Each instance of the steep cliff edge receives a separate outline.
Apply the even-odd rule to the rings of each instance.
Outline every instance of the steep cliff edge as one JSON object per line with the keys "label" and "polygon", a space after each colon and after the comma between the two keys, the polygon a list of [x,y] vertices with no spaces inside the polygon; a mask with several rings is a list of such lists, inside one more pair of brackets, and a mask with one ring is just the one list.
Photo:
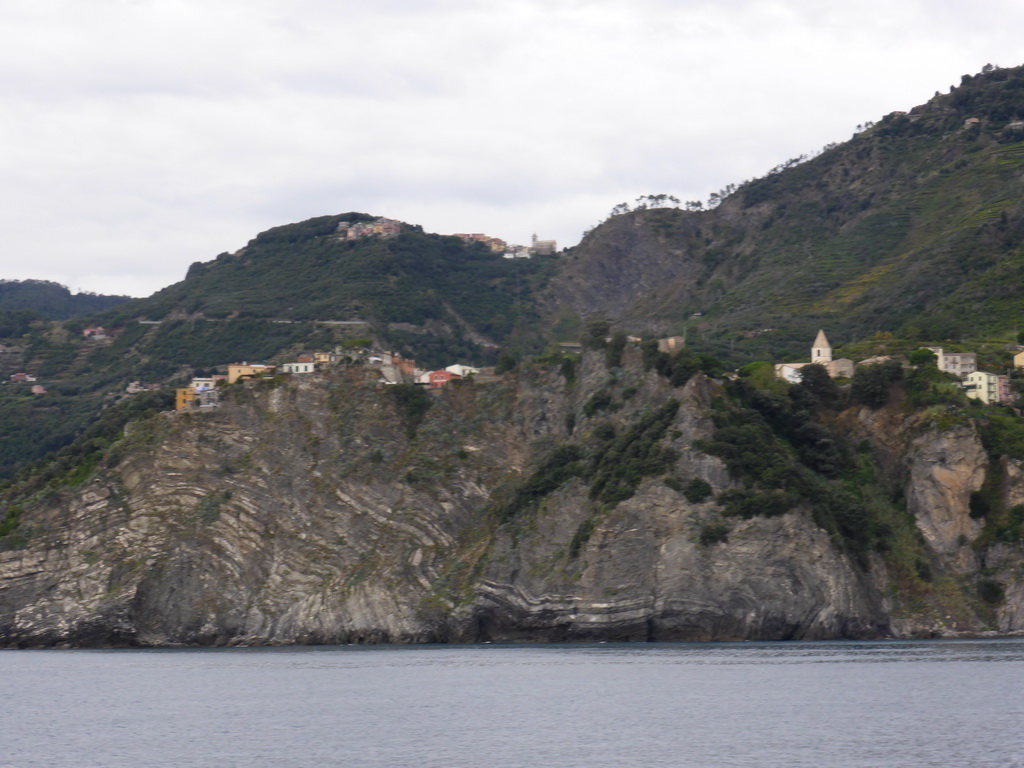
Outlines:
{"label": "steep cliff edge", "polygon": [[[922,437],[901,453],[909,508],[925,538],[899,545],[924,555],[934,570],[930,580],[906,577],[883,549],[856,550],[799,499],[784,513],[732,515],[721,501],[744,484],[722,459],[696,447],[713,438],[725,395],[721,384],[698,373],[680,388],[641,364],[639,350],[627,348],[621,366],[608,367],[603,352],[587,352],[578,363],[527,364],[498,384],[471,384],[443,391],[427,405],[375,387],[360,369],[236,386],[220,409],[208,413],[168,414],[132,424],[101,470],[79,486],[50,487],[23,502],[20,548],[0,552],[0,642],[10,646],[473,641],[805,639],[1024,628],[1018,547],[971,551],[979,524],[968,516],[966,496],[980,483],[967,469],[957,491],[941,492],[945,479],[918,467],[934,465],[935,444]],[[1004,562],[1001,602],[987,614],[971,601],[968,581]],[[947,452],[969,465],[977,437],[949,434]],[[971,563],[949,558],[950,541],[973,552]],[[1024,495],[1017,468],[1006,486]]]}

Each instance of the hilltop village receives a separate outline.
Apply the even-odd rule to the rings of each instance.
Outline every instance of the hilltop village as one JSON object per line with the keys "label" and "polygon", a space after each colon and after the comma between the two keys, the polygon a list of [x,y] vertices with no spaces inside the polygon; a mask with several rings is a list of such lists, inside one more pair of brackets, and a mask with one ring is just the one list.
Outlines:
{"label": "hilltop village", "polygon": [[[216,387],[219,382],[233,383],[241,378],[255,378],[285,374],[303,374],[344,361],[378,367],[381,372],[381,382],[387,384],[410,383],[436,390],[451,382],[473,374],[480,380],[488,375],[488,370],[455,363],[440,371],[426,371],[415,367],[415,363],[390,352],[371,349],[368,341],[365,346],[343,351],[320,352],[299,356],[297,360],[279,365],[242,362],[228,365],[226,374],[194,378],[189,386],[177,389],[178,410],[191,406],[208,407],[216,404],[219,396]],[[529,246],[515,244],[481,233],[456,233],[450,236],[467,243],[478,243],[507,259],[526,259],[536,256],[551,256],[557,253],[557,241],[540,239],[534,234]],[[364,221],[339,221],[332,236],[337,240],[348,242],[372,238],[386,240],[400,235],[405,224],[384,216]],[[91,344],[100,345],[109,344],[119,336],[124,328],[85,327],[81,332],[82,339]],[[38,381],[38,375],[19,370],[2,383],[30,384],[30,394],[40,396],[48,393],[44,384]],[[133,381],[126,388],[126,394],[162,389],[163,384]],[[366,326],[364,321],[337,320],[322,320],[325,326]],[[160,320],[140,320],[139,325],[160,325]],[[293,321],[281,319],[271,321],[277,323],[289,323]]]}
{"label": "hilltop village", "polygon": [[[511,244],[503,240],[480,233],[456,233],[452,236],[469,243],[477,242],[486,246],[493,253],[500,254],[507,258],[528,258],[532,256],[553,256],[557,250],[557,242],[553,240],[540,240],[535,233],[530,246]],[[396,237],[401,233],[402,223],[388,218],[380,217],[370,221],[360,222],[341,221],[337,224],[335,237],[340,240],[353,241],[369,237],[376,237],[384,239]]]}

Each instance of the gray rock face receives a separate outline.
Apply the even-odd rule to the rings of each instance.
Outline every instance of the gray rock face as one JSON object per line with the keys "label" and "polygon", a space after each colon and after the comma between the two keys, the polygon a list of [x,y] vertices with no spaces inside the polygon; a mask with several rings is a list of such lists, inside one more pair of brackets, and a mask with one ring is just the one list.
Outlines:
{"label": "gray rock face", "polygon": [[[735,485],[720,460],[694,449],[693,443],[712,434],[709,407],[718,385],[698,375],[679,390],[639,366],[636,350],[628,350],[623,368],[607,371],[601,354],[585,355],[570,386],[557,371],[526,369],[501,383],[453,388],[437,396],[413,439],[394,398],[361,379],[360,371],[301,378],[275,388],[238,387],[220,409],[209,413],[171,414],[132,425],[116,462],[81,485],[36,496],[22,516],[29,541],[23,549],[0,552],[0,642],[11,646],[472,641],[820,639],[934,631],[932,624],[893,619],[887,573],[876,557],[868,568],[851,560],[803,510],[773,518],[723,519],[713,499],[692,503],[657,477],[644,478],[633,496],[616,504],[595,504],[582,480],[570,479],[512,518],[502,519],[497,506],[558,444],[590,445],[600,424],[623,427],[671,396],[681,404],[661,443],[676,450],[672,476],[703,479],[718,493]],[[951,557],[957,537],[978,535],[964,505],[980,480],[976,437],[952,434],[914,441],[908,457],[908,501],[936,557]],[[1024,621],[1022,585],[1008,580],[998,626],[1008,632]],[[610,393],[616,408],[588,416],[584,407],[596,392]],[[703,530],[725,522],[728,536],[700,543]],[[1009,547],[1002,557],[1010,565],[1020,553]]]}
{"label": "gray rock face", "polygon": [[[981,523],[969,516],[970,495],[981,488],[985,476],[987,457],[973,430],[966,427],[960,427],[944,433],[930,431],[913,439],[910,446],[909,479],[907,485],[908,510],[913,514],[924,537],[935,552],[948,556],[962,551],[964,542],[974,541],[983,529]],[[961,560],[961,567],[969,566]]]}
{"label": "gray rock face", "polygon": [[[707,546],[696,542],[701,513],[654,480],[598,523],[578,564],[568,564],[564,554],[586,513],[577,502],[580,489],[570,489],[553,501],[560,513],[539,522],[536,530],[513,545],[508,541],[496,546],[480,589],[476,612],[483,636],[489,639],[602,640],[765,640],[873,636],[884,627],[885,618],[852,567],[832,546],[826,533],[800,514],[742,521],[733,528],[726,543]],[[562,565],[561,578],[551,578]]]}
{"label": "gray rock face", "polygon": [[[691,239],[698,238],[699,227],[693,217],[680,211],[666,209],[650,213],[652,218],[679,228],[675,240],[652,233],[650,222],[630,216],[613,217],[594,231],[586,241],[585,258],[566,262],[540,300],[548,313],[555,316],[567,309],[584,318],[614,318],[625,327],[667,333],[676,323],[664,317],[674,317],[670,308],[686,304],[695,290],[695,284],[707,271],[699,256],[701,248],[690,248]],[[652,306],[661,311],[651,312]]]}

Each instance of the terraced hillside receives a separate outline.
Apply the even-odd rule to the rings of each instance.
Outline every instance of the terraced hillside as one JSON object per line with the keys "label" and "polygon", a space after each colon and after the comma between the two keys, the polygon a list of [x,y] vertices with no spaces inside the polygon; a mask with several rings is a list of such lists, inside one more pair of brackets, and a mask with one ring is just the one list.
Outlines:
{"label": "terraced hillside", "polygon": [[1024,211],[1021,200],[1024,152],[1024,68],[966,76],[961,86],[903,114],[894,112],[850,140],[815,157],[741,186],[712,211],[647,209],[616,215],[590,233],[551,284],[544,304],[549,316],[573,328],[572,318],[614,320],[627,329],[674,333],[689,325],[697,339],[735,342],[736,357],[778,354],[805,343],[817,327],[828,326],[838,338],[853,340],[881,331],[930,340],[1008,333],[1022,326]]}

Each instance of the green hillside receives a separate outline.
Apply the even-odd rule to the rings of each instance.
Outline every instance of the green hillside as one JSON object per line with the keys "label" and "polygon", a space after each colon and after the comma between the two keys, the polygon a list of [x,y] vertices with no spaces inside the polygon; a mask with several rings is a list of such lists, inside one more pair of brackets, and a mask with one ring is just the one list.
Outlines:
{"label": "green hillside", "polygon": [[248,318],[323,321],[365,320],[384,332],[391,323],[432,327],[434,334],[476,335],[499,344],[519,328],[537,323],[531,300],[531,286],[547,259],[509,260],[478,243],[466,243],[455,237],[424,233],[421,227],[403,224],[397,238],[371,236],[349,241],[337,234],[338,223],[372,220],[367,214],[350,213],[323,217],[267,230],[234,254],[222,254],[210,262],[193,264],[185,280],[106,315],[113,324],[136,316],[158,321],[173,316],[201,316],[207,319]]}
{"label": "green hillside", "polygon": [[[3,376],[24,369],[48,390],[44,396],[31,395],[27,383],[0,387],[0,421],[5,439],[0,444],[0,480],[70,441],[106,407],[125,397],[125,387],[132,381],[173,387],[198,371],[209,371],[235,361],[269,360],[314,349],[327,350],[354,337],[369,338],[417,360],[423,367],[440,367],[454,363],[495,363],[499,345],[529,354],[543,347],[531,294],[557,260],[550,258],[508,260],[479,244],[423,232],[419,226],[402,224],[398,237],[338,238],[337,223],[373,220],[367,214],[349,213],[278,227],[262,233],[236,253],[192,265],[185,280],[144,299],[129,301],[88,318],[50,324],[29,310],[0,311],[0,343],[18,351],[16,364],[7,358]],[[82,337],[87,324],[107,328],[108,336],[99,340]]]}
{"label": "green hillside", "polygon": [[[507,260],[483,247],[401,223],[399,235],[346,239],[339,223],[368,223],[375,217],[352,212],[281,226],[260,234],[238,251],[191,267],[186,279],[145,299],[128,301],[85,318],[48,323],[24,307],[0,304],[0,366],[35,374],[48,390],[44,398],[30,396],[23,385],[0,387],[0,479],[79,435],[102,409],[120,400],[129,381],[172,386],[193,373],[238,360],[265,360],[364,336],[416,358],[423,367],[495,361],[498,347],[525,355],[538,353],[552,340],[578,340],[586,323],[606,319],[615,331],[654,335],[686,332],[689,344],[734,364],[802,355],[819,327],[826,328],[833,344],[872,354],[874,336],[903,351],[928,342],[967,345],[1000,364],[1003,346],[1024,328],[1024,204],[1024,69],[989,69],[906,113],[894,113],[814,157],[785,162],[763,178],[743,183],[711,210],[646,207],[624,213],[621,206],[574,249],[555,257]],[[115,333],[103,341],[82,338],[85,324],[101,325]],[[664,205],[665,195],[647,198],[649,204]]]}
{"label": "green hillside", "polygon": [[[965,77],[962,86],[904,114],[891,113],[849,141],[830,148],[811,160],[786,162],[770,175],[742,185],[712,211],[694,211],[658,208],[618,214],[594,230],[576,250],[550,291],[565,296],[567,285],[583,286],[575,303],[547,301],[548,313],[617,320],[624,327],[676,332],[689,323],[699,338],[731,346],[737,359],[805,346],[817,327],[829,327],[835,337],[851,341],[880,331],[900,334],[910,338],[936,340],[1006,335],[1024,326],[1021,291],[1024,286],[1024,209],[1021,198],[1021,168],[1024,158],[1024,108],[1024,67]],[[643,289],[622,297],[626,269],[647,277]]]}
{"label": "green hillside", "polygon": [[6,316],[11,312],[33,312],[40,318],[52,320],[62,320],[96,313],[130,300],[129,296],[101,295],[84,292],[72,294],[67,287],[51,281],[35,280],[0,280],[0,316]]}

